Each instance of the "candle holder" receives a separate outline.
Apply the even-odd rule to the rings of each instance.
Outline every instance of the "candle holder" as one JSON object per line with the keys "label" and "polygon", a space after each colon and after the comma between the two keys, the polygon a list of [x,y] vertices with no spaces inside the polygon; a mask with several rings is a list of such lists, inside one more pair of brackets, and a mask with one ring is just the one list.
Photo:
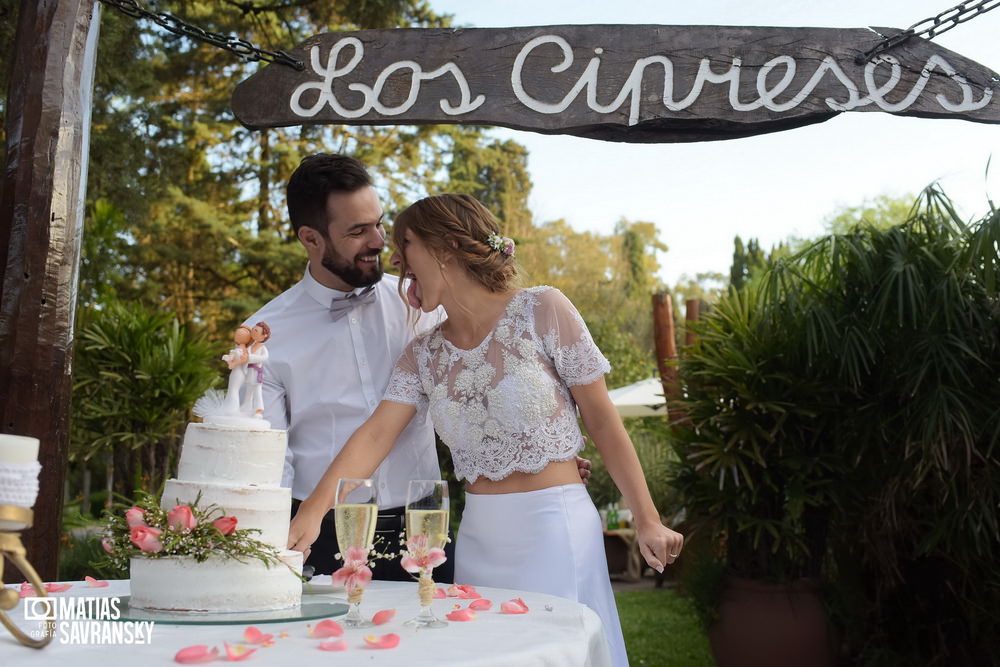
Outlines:
{"label": "candle holder", "polygon": [[[28,580],[35,589],[37,597],[48,597],[43,584],[35,570],[26,558],[26,551],[21,540],[19,531],[0,531],[0,581],[2,581],[4,558],[9,559]],[[14,590],[3,586],[0,590],[0,621],[23,645],[35,648],[42,648],[50,642],[54,634],[54,624],[49,620],[47,630],[41,639],[34,639],[28,636],[10,620],[4,612],[16,608],[21,596]],[[0,520],[23,524],[23,528],[29,528],[33,522],[33,510],[13,505],[0,505]]]}

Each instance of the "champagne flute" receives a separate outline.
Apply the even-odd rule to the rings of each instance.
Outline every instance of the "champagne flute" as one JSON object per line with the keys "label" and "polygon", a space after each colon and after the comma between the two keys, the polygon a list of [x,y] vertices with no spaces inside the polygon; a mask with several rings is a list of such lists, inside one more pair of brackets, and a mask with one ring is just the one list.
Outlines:
{"label": "champagne flute", "polygon": [[344,565],[334,576],[334,581],[343,581],[348,594],[349,612],[340,622],[345,627],[358,628],[371,627],[372,623],[362,618],[359,609],[365,586],[371,578],[371,571],[368,565],[368,555],[373,543],[378,508],[375,498],[375,487],[372,479],[340,479],[337,488],[335,510],[335,523],[337,539]]}
{"label": "champagne flute", "polygon": [[407,557],[403,559],[403,568],[412,573],[419,573],[419,593],[421,609],[418,615],[404,625],[425,628],[437,628],[446,627],[447,623],[438,619],[433,613],[431,606],[435,590],[431,573],[434,567],[445,561],[443,549],[448,539],[449,513],[449,499],[447,482],[439,480],[413,480],[409,482],[406,510]]}

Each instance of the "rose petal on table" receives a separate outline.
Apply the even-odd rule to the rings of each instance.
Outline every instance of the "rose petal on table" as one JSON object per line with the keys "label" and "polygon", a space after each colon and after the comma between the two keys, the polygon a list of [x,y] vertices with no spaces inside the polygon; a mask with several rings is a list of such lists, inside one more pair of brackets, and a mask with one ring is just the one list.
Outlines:
{"label": "rose petal on table", "polygon": [[23,598],[26,597],[36,597],[36,592],[34,588],[31,584],[27,582],[23,582],[20,586],[19,597]]}
{"label": "rose petal on table", "polygon": [[43,585],[47,593],[56,593],[63,592],[71,588],[72,584],[67,583],[67,584],[47,583]]}
{"label": "rose petal on table", "polygon": [[330,618],[322,621],[315,626],[311,628],[310,633],[313,638],[321,638],[338,637],[343,635],[344,631],[340,624]]}
{"label": "rose petal on table", "polygon": [[437,587],[434,594],[434,599],[443,599],[447,597],[446,590],[440,587]]}
{"label": "rose petal on table", "polygon": [[318,644],[318,649],[326,651],[342,651],[347,650],[348,644],[345,640],[341,639],[332,641],[322,642]]}
{"label": "rose petal on table", "polygon": [[99,580],[89,576],[85,576],[85,581],[89,587],[100,588],[107,587],[109,586],[109,582],[105,580]]}
{"label": "rose petal on table", "polygon": [[279,638],[284,639],[288,638],[290,636],[289,633],[283,631],[279,634]]}
{"label": "rose petal on table", "polygon": [[195,664],[209,662],[215,660],[218,656],[218,648],[214,647],[210,649],[205,645],[192,645],[184,648],[178,651],[174,658],[175,662],[183,664]]}
{"label": "rose petal on table", "polygon": [[502,612],[508,614],[523,614],[529,611],[528,607],[521,597],[505,602],[500,605]]}
{"label": "rose petal on table", "polygon": [[392,633],[380,636],[365,636],[364,639],[369,648],[384,649],[389,649],[394,648],[399,645],[400,641],[399,635]]}
{"label": "rose petal on table", "polygon": [[396,609],[388,609],[386,610],[382,610],[374,614],[371,622],[375,625],[379,625],[384,624],[392,620],[392,619],[396,614]]}
{"label": "rose petal on table", "polygon": [[231,646],[227,643],[224,643],[228,661],[240,661],[248,659],[258,649],[249,649],[245,646],[241,645]]}
{"label": "rose petal on table", "polygon": [[483,598],[479,598],[470,603],[468,607],[469,609],[479,611],[488,611],[492,606],[492,601]]}
{"label": "rose petal on table", "polygon": [[476,590],[474,586],[468,585],[453,585],[448,588],[447,595],[450,597],[457,597],[461,599],[476,599],[481,597]]}
{"label": "rose petal on table", "polygon": [[268,645],[272,643],[273,638],[273,634],[266,634],[261,631],[255,626],[249,626],[244,630],[243,637],[244,641],[251,645],[260,644]]}
{"label": "rose petal on table", "polygon": [[451,621],[455,621],[462,622],[475,620],[478,617],[474,610],[467,609],[460,609],[451,612],[446,615],[446,618]]}

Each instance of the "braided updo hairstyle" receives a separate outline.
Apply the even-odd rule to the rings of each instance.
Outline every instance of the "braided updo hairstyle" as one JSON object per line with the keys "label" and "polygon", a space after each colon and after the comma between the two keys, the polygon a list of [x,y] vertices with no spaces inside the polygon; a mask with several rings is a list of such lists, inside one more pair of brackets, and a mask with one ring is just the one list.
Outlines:
{"label": "braided updo hairstyle", "polygon": [[[398,249],[404,248],[404,233],[408,229],[419,237],[433,256],[440,261],[448,255],[454,257],[469,274],[491,292],[504,292],[516,286],[518,271],[513,255],[493,248],[487,242],[488,236],[501,234],[500,222],[473,196],[461,194],[443,194],[419,200],[400,213],[394,220],[392,234],[394,246]],[[400,252],[402,276],[409,272],[404,253]]]}

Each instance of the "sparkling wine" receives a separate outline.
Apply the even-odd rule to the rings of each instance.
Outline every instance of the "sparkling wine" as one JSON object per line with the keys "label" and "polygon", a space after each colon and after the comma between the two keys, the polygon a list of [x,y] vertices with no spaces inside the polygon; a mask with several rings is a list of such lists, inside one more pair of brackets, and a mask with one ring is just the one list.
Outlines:
{"label": "sparkling wine", "polygon": [[448,532],[449,516],[448,510],[417,510],[411,509],[406,511],[406,534],[408,539],[415,535],[423,534],[428,536],[428,548],[443,548],[447,539]]}
{"label": "sparkling wine", "polygon": [[342,552],[351,547],[359,547],[370,548],[373,541],[377,517],[377,504],[340,504],[335,507],[335,524],[339,548]]}

